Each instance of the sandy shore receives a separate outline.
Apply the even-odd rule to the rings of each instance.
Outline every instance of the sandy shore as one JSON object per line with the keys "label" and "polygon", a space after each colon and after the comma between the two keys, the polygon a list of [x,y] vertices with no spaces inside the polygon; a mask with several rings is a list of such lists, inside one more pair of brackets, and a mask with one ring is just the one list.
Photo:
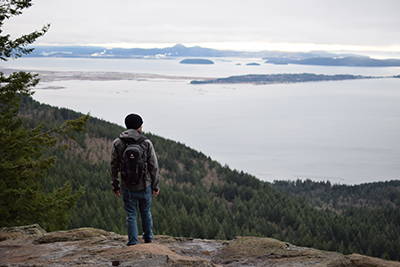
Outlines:
{"label": "sandy shore", "polygon": [[184,76],[165,75],[146,73],[139,73],[117,72],[93,72],[71,71],[58,71],[36,70],[22,70],[14,69],[0,68],[0,71],[6,74],[9,74],[16,71],[22,71],[35,73],[39,74],[40,82],[49,82],[56,81],[75,80],[98,81],[132,80],[136,80],[138,81],[158,79],[157,80],[163,79],[174,80],[187,80],[189,81],[194,80],[215,79],[208,77]]}

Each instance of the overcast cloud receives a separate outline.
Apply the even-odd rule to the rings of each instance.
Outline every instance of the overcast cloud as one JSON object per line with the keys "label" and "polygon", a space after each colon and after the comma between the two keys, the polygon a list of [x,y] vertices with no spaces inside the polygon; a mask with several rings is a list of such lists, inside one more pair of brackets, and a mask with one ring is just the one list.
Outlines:
{"label": "overcast cloud", "polygon": [[[296,47],[303,50],[334,47],[339,48],[353,48],[357,50],[387,50],[400,51],[400,15],[399,17],[400,1],[396,0],[291,0],[279,0],[275,1],[261,0],[144,0],[33,0],[34,5],[22,15],[11,20],[6,26],[6,30],[14,34],[31,31],[51,22],[51,30],[37,43],[44,44],[108,44],[116,46],[151,46],[178,43],[207,45],[222,48],[234,48],[236,43],[238,48],[255,49],[277,47],[287,51]],[[294,44],[291,49],[288,43]]]}

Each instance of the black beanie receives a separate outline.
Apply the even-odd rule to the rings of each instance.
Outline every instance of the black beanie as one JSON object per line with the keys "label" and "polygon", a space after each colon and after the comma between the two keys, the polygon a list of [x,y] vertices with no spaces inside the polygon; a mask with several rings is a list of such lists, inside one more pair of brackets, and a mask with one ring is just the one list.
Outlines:
{"label": "black beanie", "polygon": [[143,122],[143,121],[140,115],[136,114],[130,114],[126,116],[125,120],[125,124],[127,129],[138,129],[142,126]]}

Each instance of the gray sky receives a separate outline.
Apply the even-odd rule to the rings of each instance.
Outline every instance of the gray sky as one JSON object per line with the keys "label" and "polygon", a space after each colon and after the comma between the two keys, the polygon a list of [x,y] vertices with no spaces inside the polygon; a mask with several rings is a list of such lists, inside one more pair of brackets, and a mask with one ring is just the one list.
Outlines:
{"label": "gray sky", "polygon": [[6,30],[13,34],[31,31],[51,22],[51,29],[37,44],[87,45],[86,44],[126,47],[161,47],[172,44],[179,43],[219,48],[254,50],[264,49],[302,51],[322,49],[336,51],[341,50],[352,51],[368,50],[400,52],[400,0],[278,0],[274,1],[264,0],[107,0],[33,0],[34,5],[21,16],[13,18],[6,26]]}

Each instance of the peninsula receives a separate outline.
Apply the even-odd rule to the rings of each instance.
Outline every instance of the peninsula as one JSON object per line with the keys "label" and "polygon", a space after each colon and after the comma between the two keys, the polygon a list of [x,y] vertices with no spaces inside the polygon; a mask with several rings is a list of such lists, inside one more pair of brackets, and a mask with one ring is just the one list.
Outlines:
{"label": "peninsula", "polygon": [[241,83],[265,84],[280,83],[297,83],[301,82],[322,81],[332,81],[347,80],[360,79],[381,78],[385,77],[366,76],[346,74],[327,75],[323,74],[303,73],[289,73],[287,74],[250,74],[246,75],[232,76],[224,78],[211,79],[199,80],[193,80],[189,83],[194,84],[202,84]]}

